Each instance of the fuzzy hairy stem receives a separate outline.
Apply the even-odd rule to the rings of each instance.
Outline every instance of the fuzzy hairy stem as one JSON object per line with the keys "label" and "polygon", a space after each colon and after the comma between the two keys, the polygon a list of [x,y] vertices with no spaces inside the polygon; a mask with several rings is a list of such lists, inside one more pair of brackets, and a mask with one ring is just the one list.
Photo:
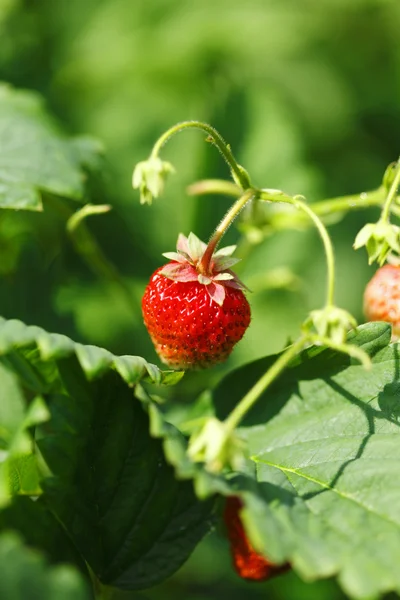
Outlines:
{"label": "fuzzy hairy stem", "polygon": [[230,168],[233,177],[238,184],[245,190],[250,187],[250,183],[248,175],[240,166],[235,159],[230,147],[216,129],[208,124],[198,121],[185,121],[175,125],[162,134],[153,147],[151,154],[152,159],[157,157],[160,151],[167,141],[176,134],[186,129],[192,128],[199,129],[207,134],[207,141],[211,141],[217,148]]}
{"label": "fuzzy hairy stem", "polygon": [[221,179],[204,179],[206,180],[201,180],[192,184],[187,187],[187,193],[190,195],[198,195],[215,194],[236,197],[241,196],[242,190],[236,183]]}
{"label": "fuzzy hairy stem", "polygon": [[[334,213],[352,211],[377,206],[382,206],[385,201],[385,188],[382,186],[377,189],[361,193],[330,198],[312,203],[312,208],[315,214],[322,217],[330,215]],[[204,179],[191,184],[187,189],[188,194],[193,195],[204,195],[213,194],[237,197],[241,195],[241,188],[230,181],[218,179]],[[295,213],[290,219],[289,224],[304,220],[307,216],[300,213]],[[389,210],[398,216],[398,211],[392,202]],[[266,199],[277,200],[271,194],[270,198],[263,197]]]}
{"label": "fuzzy hairy stem", "polygon": [[227,230],[242,210],[247,203],[257,195],[257,191],[252,189],[248,189],[231,207],[223,218],[211,237],[206,250],[199,265],[199,270],[202,274],[207,275],[209,271],[209,268],[212,256],[216,249],[221,239]]}

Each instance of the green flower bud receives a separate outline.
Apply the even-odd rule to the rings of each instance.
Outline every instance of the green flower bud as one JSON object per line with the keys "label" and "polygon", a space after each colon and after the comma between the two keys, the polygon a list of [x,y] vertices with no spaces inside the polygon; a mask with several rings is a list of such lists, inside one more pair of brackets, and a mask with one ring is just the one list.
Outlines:
{"label": "green flower bud", "polygon": [[223,422],[214,417],[208,419],[202,429],[197,433],[193,435],[189,442],[188,455],[193,461],[205,463],[206,469],[212,472],[220,472],[225,466],[229,466],[236,470],[240,470],[244,462],[244,442]]}
{"label": "green flower bud", "polygon": [[157,157],[150,157],[149,159],[138,163],[134,169],[132,181],[133,189],[140,189],[140,200],[141,204],[151,204],[153,198],[156,198],[162,194],[164,189],[166,179],[170,173],[176,172],[171,163],[164,161]]}

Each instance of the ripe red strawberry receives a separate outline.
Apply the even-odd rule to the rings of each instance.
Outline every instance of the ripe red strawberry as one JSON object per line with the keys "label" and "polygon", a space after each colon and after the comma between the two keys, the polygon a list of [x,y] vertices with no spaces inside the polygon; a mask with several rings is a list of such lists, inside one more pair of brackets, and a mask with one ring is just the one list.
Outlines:
{"label": "ripe red strawberry", "polygon": [[400,267],[386,263],[383,267],[379,268],[367,286],[364,295],[364,312],[368,321],[384,321],[392,324],[392,334],[393,340],[397,340],[400,336]]}
{"label": "ripe red strawberry", "polygon": [[250,322],[250,307],[242,291],[244,286],[230,269],[238,260],[230,257],[235,247],[222,248],[213,255],[206,275],[200,273],[199,264],[207,246],[191,233],[188,238],[180,234],[178,238],[177,252],[163,254],[173,261],[155,271],[145,291],[142,304],[144,322],[161,360],[171,367],[178,369],[206,368],[223,361],[228,357],[234,346],[243,336]]}
{"label": "ripe red strawberry", "polygon": [[244,579],[256,581],[262,581],[285,571],[290,567],[287,564],[283,565],[275,565],[259,554],[255,551],[248,540],[241,521],[239,512],[242,507],[242,502],[237,496],[227,497],[225,508],[224,516],[228,537],[230,541],[234,567],[238,575]]}

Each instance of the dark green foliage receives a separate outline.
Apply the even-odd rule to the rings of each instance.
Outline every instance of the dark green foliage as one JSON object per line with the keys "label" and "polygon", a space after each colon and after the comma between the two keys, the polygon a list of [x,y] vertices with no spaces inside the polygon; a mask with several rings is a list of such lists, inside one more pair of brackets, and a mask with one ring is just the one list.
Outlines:
{"label": "dark green foliage", "polygon": [[[146,377],[154,382],[175,383],[180,377],[180,373],[163,373],[139,357],[115,357],[103,349],[75,344],[65,336],[51,335],[36,327],[26,327],[20,321],[0,322],[0,348],[6,364],[17,373],[24,387],[43,394],[50,412],[49,423],[37,429],[36,436],[44,477],[40,484],[44,492],[43,499],[66,531],[84,560],[88,563],[96,577],[104,583],[128,590],[146,588],[162,580],[176,570],[211,526],[212,502],[199,502],[195,497],[190,483],[176,481],[172,468],[166,463],[160,442],[150,436],[146,407],[134,397],[132,388]],[[14,402],[8,396],[4,402]],[[11,489],[11,495],[21,491]]]}
{"label": "dark green foliage", "polygon": [[19,538],[15,534],[5,533],[0,535],[0,597],[9,600],[90,600],[90,594],[88,586],[80,575],[71,567],[64,565],[49,568],[40,554],[24,547]]}

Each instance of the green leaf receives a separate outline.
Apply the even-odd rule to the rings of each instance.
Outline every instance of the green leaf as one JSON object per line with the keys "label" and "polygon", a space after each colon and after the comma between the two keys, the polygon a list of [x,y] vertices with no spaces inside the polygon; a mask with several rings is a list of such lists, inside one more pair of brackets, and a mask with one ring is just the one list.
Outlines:
{"label": "green leaf", "polygon": [[[279,355],[272,355],[257,360],[243,366],[229,373],[213,391],[213,397],[217,418],[224,419],[232,409],[275,361]],[[358,361],[354,360],[343,354],[318,346],[312,346],[292,361],[290,370],[285,371],[283,378],[285,383],[296,380],[297,372],[293,369],[296,365],[301,364],[302,373],[307,373],[307,378],[314,378],[315,368],[322,372],[326,369],[329,373],[335,369],[343,369],[352,364],[359,365]],[[348,333],[348,342],[362,348],[372,357],[383,348],[389,344],[391,336],[390,326],[383,323],[373,323],[365,326],[358,327],[356,331]],[[271,390],[276,390],[276,383],[263,394],[253,408],[246,416],[241,425],[255,425],[269,420],[279,412],[287,400],[287,395],[271,394]]]}
{"label": "green leaf", "polygon": [[26,410],[26,403],[20,388],[13,374],[0,364],[0,446],[2,454],[2,459],[0,463],[0,507],[9,503],[13,495],[18,494],[37,495],[41,493],[37,468],[36,459],[33,453],[33,442],[28,429],[47,419],[49,414],[40,397],[35,398]]}
{"label": "green leaf", "polygon": [[19,209],[38,211],[42,210],[41,192],[47,192],[82,201],[84,193],[84,175],[82,167],[88,165],[92,167],[100,149],[98,144],[87,138],[80,140],[70,140],[63,136],[45,109],[39,96],[27,91],[19,91],[5,85],[0,85],[0,208]]}
{"label": "green leaf", "polygon": [[9,600],[20,600],[29,596],[29,600],[90,600],[89,590],[83,579],[76,570],[68,566],[49,567],[40,554],[24,547],[17,535],[13,533],[5,533],[0,536],[0,597]]}
{"label": "green leaf", "polygon": [[34,454],[33,441],[28,429],[46,421],[49,417],[49,413],[41,397],[38,396],[32,401],[27,410],[22,421],[13,434],[4,460],[1,465],[0,473],[3,475],[4,489],[2,494],[0,489],[0,502],[3,495],[3,502],[7,503],[11,496],[18,494],[31,495],[29,496],[41,494],[37,464],[36,458]]}
{"label": "green leaf", "polygon": [[25,403],[21,388],[12,372],[0,364],[0,449],[4,451],[10,446],[14,434],[17,430],[23,420],[25,411]]}
{"label": "green leaf", "polygon": [[41,551],[52,564],[67,562],[75,564],[82,572],[86,572],[85,564],[63,528],[45,504],[43,498],[33,499],[27,496],[14,496],[11,503],[0,511],[0,531],[13,530],[23,537],[24,541],[31,547]]}
{"label": "green leaf", "polygon": [[[389,345],[390,327],[378,323],[360,327],[351,340],[369,353],[374,364],[368,372],[347,357],[327,350],[312,348],[302,354],[285,373],[259,400],[259,405],[249,417],[241,434],[247,439],[258,485],[254,493],[240,493],[245,503],[243,517],[247,531],[255,547],[276,562],[289,561],[300,576],[307,580],[336,575],[346,593],[353,598],[372,598],[392,590],[400,592],[400,573],[398,567],[400,556],[400,463],[398,459],[400,447],[400,382],[399,345]],[[244,367],[226,378],[214,394],[224,399],[222,413],[226,410],[226,399],[229,395],[235,403],[240,377],[248,381],[261,373],[271,361],[270,357]]]}
{"label": "green leaf", "polygon": [[163,371],[140,356],[116,356],[104,349],[96,346],[84,345],[75,342],[62,334],[51,334],[36,326],[28,326],[17,320],[6,320],[0,316],[0,356],[9,367],[15,372],[28,388],[39,394],[49,392],[59,391],[63,389],[57,366],[57,360],[75,355],[84,373],[89,380],[97,378],[111,370],[118,372],[127,385],[132,387],[143,379],[156,384],[173,385],[181,379],[184,373],[175,371]]}
{"label": "green leaf", "polygon": [[31,449],[30,452],[26,454],[16,455],[10,457],[7,471],[9,492],[12,496],[18,494],[33,496],[40,495],[41,493],[40,481],[36,458]]}
{"label": "green leaf", "polygon": [[213,502],[199,502],[195,496],[190,482],[179,482],[164,457],[162,443],[151,436],[147,400],[140,401],[134,397],[132,388],[142,380],[168,384],[179,380],[180,374],[163,372],[140,357],[117,357],[101,348],[76,344],[64,336],[51,335],[36,327],[26,327],[21,322],[0,320],[0,349],[7,362],[21,378],[26,386],[45,395],[51,414],[51,420],[37,431],[37,444],[45,465],[45,477],[41,484],[44,491],[44,499],[68,533],[98,579],[106,584],[128,590],[142,589],[153,585],[173,573],[185,560],[198,542],[210,528]]}
{"label": "green leaf", "polygon": [[[256,549],[275,563],[288,562],[306,582],[336,575],[346,594],[355,599],[373,598],[390,591],[400,592],[400,574],[397,566],[400,559],[400,464],[398,460],[400,445],[400,375],[399,344],[390,345],[390,327],[382,322],[359,327],[350,337],[351,342],[363,348],[372,357],[372,370],[366,371],[348,356],[319,347],[311,347],[295,359],[287,370],[261,398],[241,430],[242,437],[247,440],[250,457],[244,474],[213,475],[188,460],[185,445],[173,429],[161,418],[157,407],[151,406],[152,433],[164,439],[164,452],[181,477],[193,478],[197,495],[203,498],[215,493],[239,496],[245,506],[241,514],[247,534]],[[218,414],[221,418],[277,358],[267,357],[231,372],[213,392]]]}

